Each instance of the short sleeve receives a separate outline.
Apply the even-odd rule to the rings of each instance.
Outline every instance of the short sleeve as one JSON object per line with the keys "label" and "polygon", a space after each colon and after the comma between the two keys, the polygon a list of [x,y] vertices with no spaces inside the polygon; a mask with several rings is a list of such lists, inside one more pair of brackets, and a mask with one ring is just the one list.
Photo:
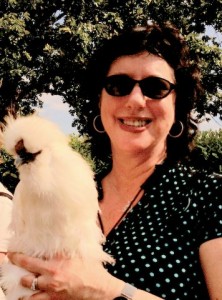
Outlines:
{"label": "short sleeve", "polygon": [[202,243],[209,240],[217,238],[222,237],[222,177],[206,176],[208,177],[203,177],[198,180],[198,184],[199,186],[198,191],[195,196],[198,197],[199,203],[202,205],[203,209],[199,209],[201,224],[202,224],[201,233],[202,231],[201,240]]}

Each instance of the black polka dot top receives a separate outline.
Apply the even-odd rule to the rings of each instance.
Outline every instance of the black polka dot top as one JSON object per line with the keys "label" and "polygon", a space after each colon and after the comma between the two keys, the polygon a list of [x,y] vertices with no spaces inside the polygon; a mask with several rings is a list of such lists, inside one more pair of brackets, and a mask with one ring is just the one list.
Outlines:
{"label": "black polka dot top", "polygon": [[[209,298],[199,260],[199,247],[203,242],[222,236],[222,178],[217,178],[203,173],[197,172],[181,164],[173,166],[168,163],[156,166],[155,171],[142,186],[144,190],[144,195],[134,208],[130,211],[120,224],[109,233],[104,249],[116,259],[115,266],[106,266],[109,272],[115,276],[141,289],[168,300],[190,300],[194,299],[205,300]],[[98,182],[100,197],[102,197],[100,180]]]}

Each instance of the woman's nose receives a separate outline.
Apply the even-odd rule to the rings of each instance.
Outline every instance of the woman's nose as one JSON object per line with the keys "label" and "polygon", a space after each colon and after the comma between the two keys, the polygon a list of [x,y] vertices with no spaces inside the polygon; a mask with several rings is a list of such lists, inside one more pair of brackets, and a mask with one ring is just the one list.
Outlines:
{"label": "woman's nose", "polygon": [[146,96],[144,96],[140,87],[138,83],[136,83],[131,92],[127,97],[128,101],[127,102],[128,107],[135,107],[142,108],[146,107]]}

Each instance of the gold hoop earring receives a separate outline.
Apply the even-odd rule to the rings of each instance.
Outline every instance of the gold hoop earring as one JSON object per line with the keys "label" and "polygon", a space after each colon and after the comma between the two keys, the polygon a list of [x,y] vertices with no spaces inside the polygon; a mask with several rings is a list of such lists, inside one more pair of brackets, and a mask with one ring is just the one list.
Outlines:
{"label": "gold hoop earring", "polygon": [[179,126],[176,124],[179,124],[181,128],[180,127],[180,131],[176,134],[173,134],[169,132],[169,136],[172,138],[177,138],[181,136],[184,130],[184,126],[182,122],[178,120],[177,122],[172,125],[171,130],[173,127],[174,126]]}
{"label": "gold hoop earring", "polygon": [[[101,133],[105,133],[105,132],[104,128],[103,130],[99,130],[96,125],[96,121],[99,117],[101,120],[101,116],[99,115],[97,115],[93,120],[93,128],[94,128],[96,132]],[[102,125],[102,122],[100,119],[101,123]]]}

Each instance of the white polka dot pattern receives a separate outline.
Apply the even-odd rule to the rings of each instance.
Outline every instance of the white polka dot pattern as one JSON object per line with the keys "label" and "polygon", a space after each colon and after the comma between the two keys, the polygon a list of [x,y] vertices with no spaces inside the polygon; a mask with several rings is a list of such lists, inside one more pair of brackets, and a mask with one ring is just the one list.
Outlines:
{"label": "white polka dot pattern", "polygon": [[108,270],[117,277],[142,289],[168,300],[198,299],[205,300],[209,299],[198,257],[199,246],[205,241],[222,236],[222,206],[221,202],[222,188],[222,180],[203,173],[194,172],[182,165],[173,167],[168,164],[157,166],[155,173],[143,185],[145,192],[143,197],[116,229],[112,230],[107,239],[105,250],[114,256],[117,262],[114,266],[107,266]]}

